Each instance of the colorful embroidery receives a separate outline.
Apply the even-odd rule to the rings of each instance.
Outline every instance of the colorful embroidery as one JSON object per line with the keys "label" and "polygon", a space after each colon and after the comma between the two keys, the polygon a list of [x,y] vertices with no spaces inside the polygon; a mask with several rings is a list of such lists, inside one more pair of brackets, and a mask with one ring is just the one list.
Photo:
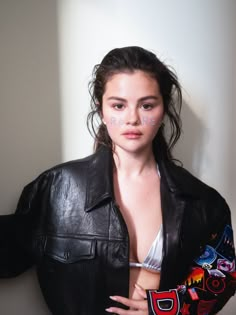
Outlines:
{"label": "colorful embroidery", "polygon": [[204,282],[204,270],[202,268],[198,267],[194,268],[193,268],[191,273],[189,275],[184,284],[188,287],[198,287],[203,288]]}
{"label": "colorful embroidery", "polygon": [[194,260],[194,265],[190,273],[185,281],[175,289],[167,291],[149,291],[148,299],[152,309],[153,314],[158,315],[192,315],[207,315],[211,313],[213,309],[218,310],[218,304],[216,305],[219,296],[221,295],[223,303],[234,294],[236,285],[235,257],[234,250],[232,228],[227,224],[221,236],[216,233],[212,235],[212,241],[211,245],[206,245],[203,254],[198,258]]}
{"label": "colorful embroidery", "polygon": [[195,261],[198,265],[202,266],[204,264],[211,264],[216,260],[217,256],[217,255],[214,248],[208,245],[206,245],[205,250],[205,252],[197,259]]}
{"label": "colorful embroidery", "polygon": [[232,228],[228,225],[226,225],[222,236],[219,242],[216,247],[216,251],[218,254],[219,255],[225,259],[231,261],[231,262],[234,260],[235,256],[234,249],[233,236],[233,232]]}
{"label": "colorful embroidery", "polygon": [[157,291],[150,291],[151,302],[151,306],[154,313],[155,314],[160,315],[164,315],[166,314],[171,315],[175,315],[179,314],[180,304],[178,294],[176,288],[172,290],[159,292]]}
{"label": "colorful embroidery", "polygon": [[231,272],[235,271],[235,260],[234,260],[231,262],[226,259],[218,259],[217,262],[217,269],[227,272]]}
{"label": "colorful embroidery", "polygon": [[188,292],[190,296],[193,301],[199,300],[199,297],[195,289],[196,288],[191,288],[187,290],[189,291]]}
{"label": "colorful embroidery", "polygon": [[213,277],[209,277],[206,281],[206,287],[211,293],[216,294],[220,294],[225,290],[226,286],[225,279],[223,278],[217,277],[219,278]]}
{"label": "colorful embroidery", "polygon": [[181,314],[184,315],[191,315],[191,312],[190,314],[189,309],[191,305],[189,304],[185,304],[184,302],[182,309],[181,310]]}

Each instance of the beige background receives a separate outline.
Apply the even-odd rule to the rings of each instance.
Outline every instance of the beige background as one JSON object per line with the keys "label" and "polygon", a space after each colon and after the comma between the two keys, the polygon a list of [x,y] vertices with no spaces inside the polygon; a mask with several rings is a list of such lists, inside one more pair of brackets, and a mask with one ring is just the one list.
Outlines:
{"label": "beige background", "polygon": [[[183,160],[185,167],[207,183],[217,189],[227,200],[232,210],[233,224],[236,229],[235,161],[236,157],[235,141],[236,135],[235,116],[235,22],[236,18],[235,1],[225,0],[168,0],[164,1],[160,0],[99,0],[0,0],[0,150],[1,154],[0,177],[1,194],[0,203],[0,213],[5,214],[13,212],[23,186],[45,169],[60,162],[85,156],[92,152],[92,140],[87,132],[85,124],[89,103],[87,87],[93,65],[99,62],[104,54],[113,48],[128,45],[139,45],[152,50],[164,61],[176,69],[184,90],[183,124],[184,134],[176,150],[176,155]],[[5,315],[45,315],[49,314],[38,285],[34,269],[14,279],[8,280],[0,280],[0,313]],[[236,303],[232,298],[220,315],[234,315]]]}

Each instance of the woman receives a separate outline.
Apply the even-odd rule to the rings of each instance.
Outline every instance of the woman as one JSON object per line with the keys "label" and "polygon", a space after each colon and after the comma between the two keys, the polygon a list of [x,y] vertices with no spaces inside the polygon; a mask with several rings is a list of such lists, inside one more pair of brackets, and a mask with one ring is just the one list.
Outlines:
{"label": "woman", "polygon": [[[229,207],[223,198],[214,190],[174,163],[171,151],[181,133],[181,124],[179,114],[181,106],[181,91],[176,76],[152,53],[139,47],[125,47],[110,51],[95,69],[91,85],[92,109],[88,117],[88,124],[95,133],[95,153],[86,158],[61,164],[46,171],[24,188],[15,214],[0,217],[1,254],[0,273],[2,277],[15,276],[36,263],[39,282],[46,301],[53,315],[88,315],[113,313],[123,315],[172,314],[216,314],[235,292],[235,257]],[[169,127],[167,140],[163,120]],[[99,120],[98,130],[94,125],[96,115]]]}

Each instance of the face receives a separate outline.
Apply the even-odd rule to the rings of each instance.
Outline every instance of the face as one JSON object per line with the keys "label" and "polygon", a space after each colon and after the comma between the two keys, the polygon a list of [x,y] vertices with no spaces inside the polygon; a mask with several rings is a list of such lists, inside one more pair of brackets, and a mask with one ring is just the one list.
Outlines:
{"label": "face", "polygon": [[102,118],[107,127],[108,133],[116,149],[118,148],[130,152],[137,152],[141,150],[150,149],[152,146],[152,142],[161,124],[164,113],[163,99],[160,93],[159,86],[156,80],[147,73],[142,71],[136,71],[132,73],[121,73],[115,74],[110,78],[106,84],[105,91],[102,101]]}

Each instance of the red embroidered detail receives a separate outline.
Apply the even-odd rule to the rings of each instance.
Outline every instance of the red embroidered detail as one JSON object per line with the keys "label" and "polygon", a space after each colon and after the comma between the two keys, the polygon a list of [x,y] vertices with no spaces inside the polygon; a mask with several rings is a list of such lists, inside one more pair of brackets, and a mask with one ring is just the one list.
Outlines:
{"label": "red embroidered detail", "polygon": [[194,268],[193,268],[191,272],[188,276],[188,277],[185,282],[185,284],[189,287],[198,287],[203,288],[204,278],[204,270],[202,268],[198,267]]}
{"label": "red embroidered detail", "polygon": [[231,278],[234,278],[236,281],[236,272],[233,272],[229,274],[233,277]]}
{"label": "red embroidered detail", "polygon": [[181,310],[181,314],[184,315],[191,315],[189,311],[190,304],[185,304],[184,302],[182,309]]}
{"label": "red embroidered detail", "polygon": [[162,315],[166,314],[171,315],[175,315],[179,314],[180,303],[179,300],[178,294],[176,288],[172,290],[159,292],[155,291],[150,291],[151,299],[151,304],[154,314],[158,315]]}
{"label": "red embroidered detail", "polygon": [[190,288],[189,290],[188,288],[188,292],[192,300],[197,301],[195,300],[199,300],[199,297],[195,289],[194,288]]}
{"label": "red embroidered detail", "polygon": [[225,282],[225,278],[223,278],[217,277],[219,278],[213,277],[209,277],[206,281],[206,286],[209,291],[215,294],[219,294],[223,292],[225,290],[226,286]]}

